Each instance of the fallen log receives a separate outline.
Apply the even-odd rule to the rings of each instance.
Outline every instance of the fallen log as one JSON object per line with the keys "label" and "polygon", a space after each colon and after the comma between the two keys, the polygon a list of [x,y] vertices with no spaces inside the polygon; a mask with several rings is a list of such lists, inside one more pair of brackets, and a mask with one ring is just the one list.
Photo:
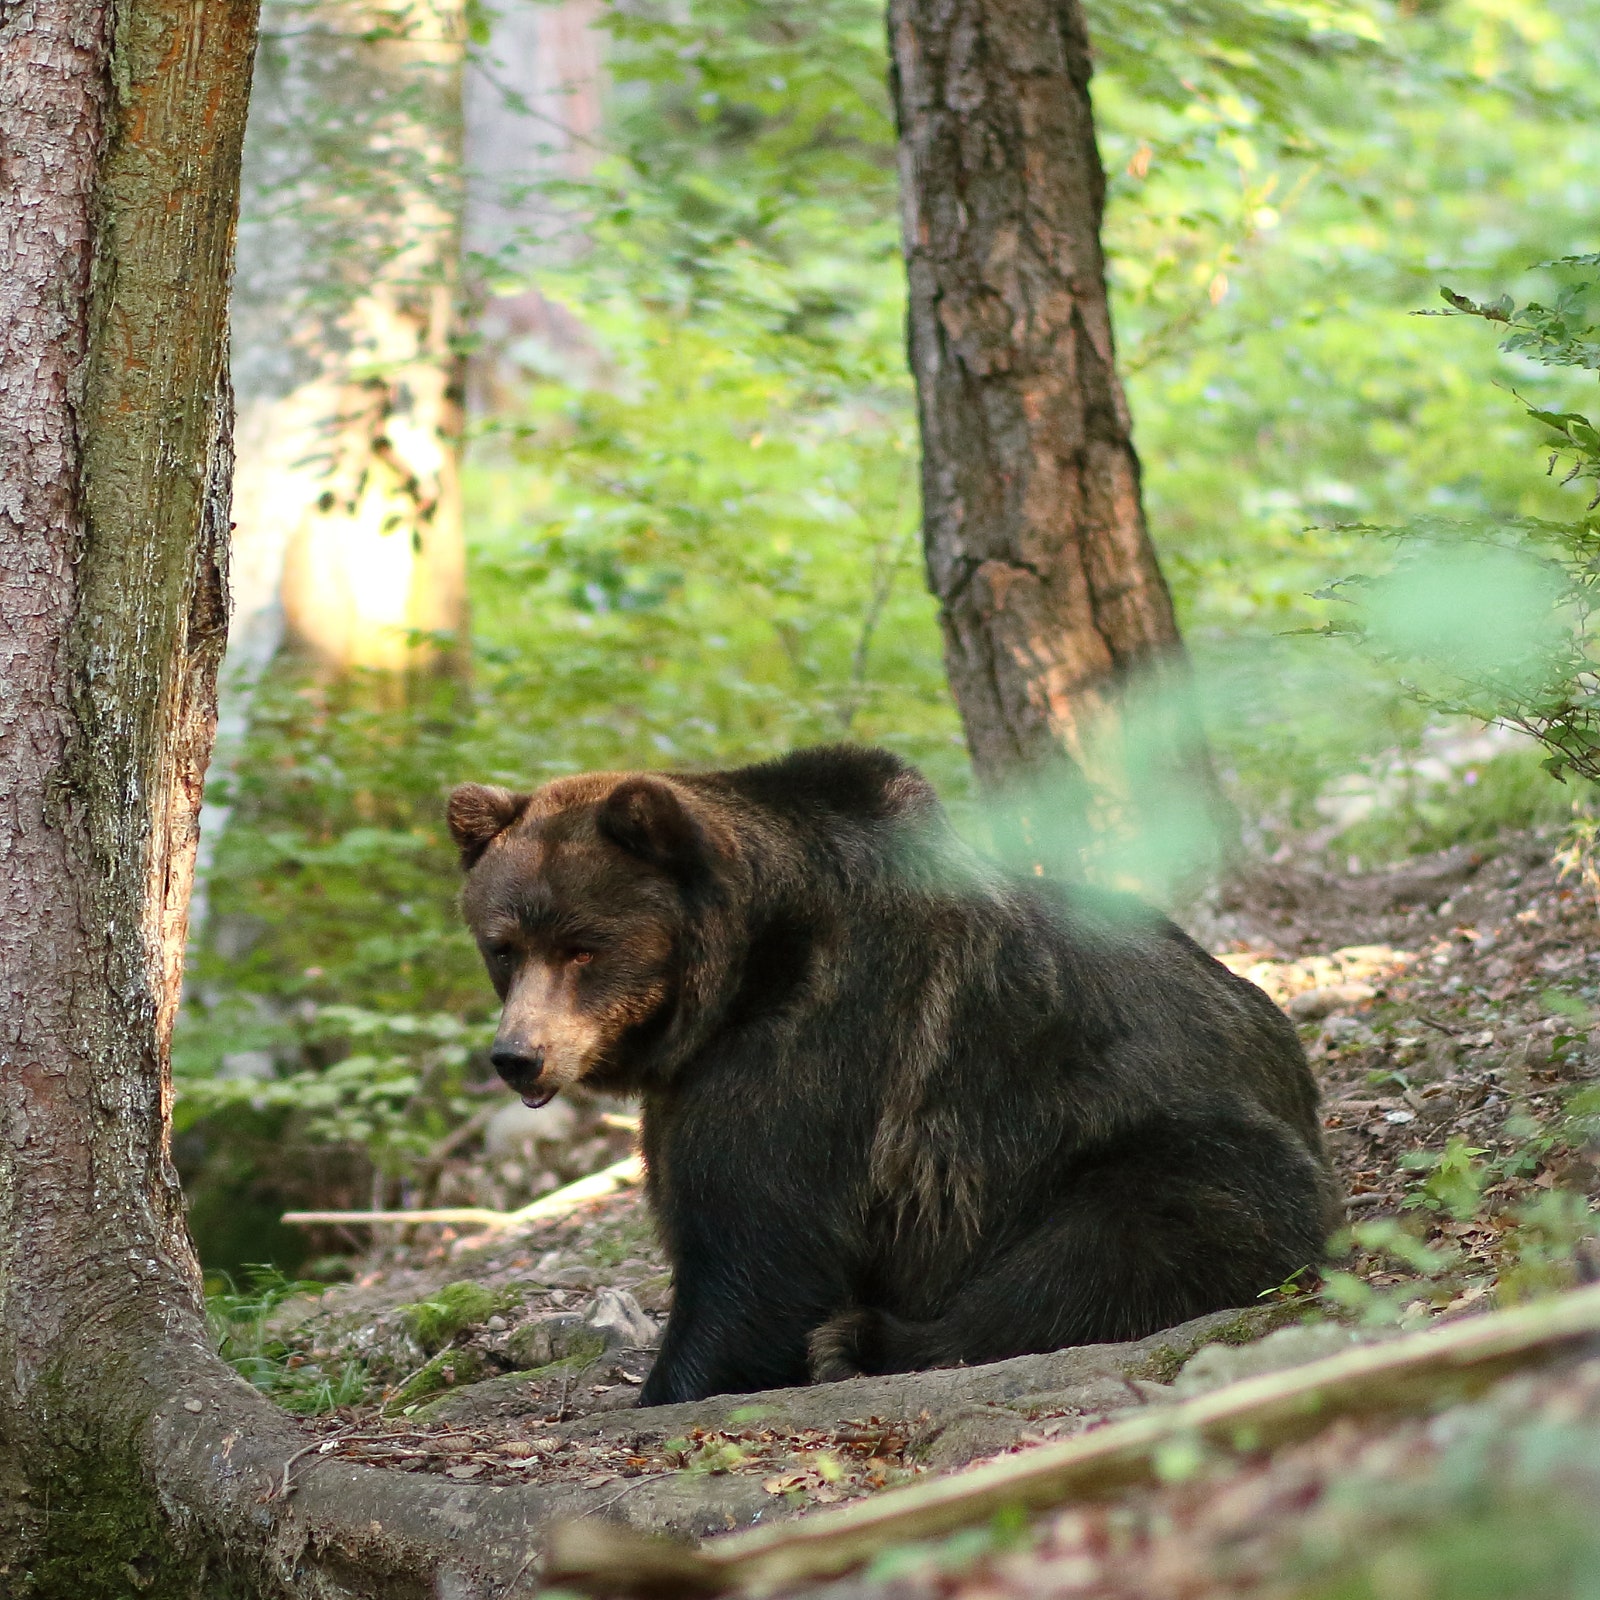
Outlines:
{"label": "fallen log", "polygon": [[634,1154],[606,1168],[556,1190],[515,1211],[505,1212],[475,1207],[449,1207],[413,1210],[292,1211],[282,1214],[282,1223],[293,1226],[339,1225],[400,1225],[439,1224],[481,1227],[493,1233],[564,1216],[581,1205],[638,1185],[644,1178],[643,1160]]}
{"label": "fallen log", "polygon": [[604,1594],[766,1594],[802,1583],[834,1577],[861,1565],[886,1546],[937,1537],[1016,1509],[1042,1509],[1158,1480],[1161,1459],[1172,1446],[1254,1449],[1304,1438],[1337,1417],[1392,1410],[1425,1410],[1469,1396],[1509,1371],[1536,1365],[1600,1335],[1600,1285],[1532,1305],[1452,1323],[1233,1385],[1184,1403],[1152,1410],[1080,1437],[996,1460],[958,1475],[900,1489],[791,1524],[730,1535],[695,1549],[591,1520],[559,1524],[550,1530],[544,1581]]}

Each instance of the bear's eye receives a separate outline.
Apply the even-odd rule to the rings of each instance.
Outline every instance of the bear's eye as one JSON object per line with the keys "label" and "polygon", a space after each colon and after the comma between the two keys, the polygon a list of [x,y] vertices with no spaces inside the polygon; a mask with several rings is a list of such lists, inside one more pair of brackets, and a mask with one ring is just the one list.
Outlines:
{"label": "bear's eye", "polygon": [[576,965],[582,965],[591,962],[594,957],[594,952],[586,949],[572,949],[565,954],[569,963]]}

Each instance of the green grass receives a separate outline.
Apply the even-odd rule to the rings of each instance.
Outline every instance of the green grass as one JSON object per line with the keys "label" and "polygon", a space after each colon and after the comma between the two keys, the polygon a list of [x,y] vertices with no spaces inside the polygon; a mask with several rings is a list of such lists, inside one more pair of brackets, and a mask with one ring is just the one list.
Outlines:
{"label": "green grass", "polygon": [[214,1274],[207,1280],[207,1312],[218,1354],[244,1378],[287,1410],[315,1416],[361,1400],[369,1388],[366,1364],[357,1358],[340,1358],[332,1366],[310,1360],[267,1329],[267,1322],[285,1302],[297,1296],[321,1293],[323,1284],[288,1278],[271,1265],[245,1268],[242,1290],[227,1274]]}

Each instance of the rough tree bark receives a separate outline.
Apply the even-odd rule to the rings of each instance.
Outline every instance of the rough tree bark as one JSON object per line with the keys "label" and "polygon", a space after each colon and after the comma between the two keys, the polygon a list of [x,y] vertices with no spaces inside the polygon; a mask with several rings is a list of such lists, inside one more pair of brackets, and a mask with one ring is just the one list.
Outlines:
{"label": "rough tree bark", "polygon": [[[1104,187],[1089,99],[1090,44],[1079,0],[889,0],[892,85],[899,123],[904,246],[909,275],[909,346],[922,417],[925,544],[929,582],[941,606],[948,672],[980,783],[999,794],[1050,781],[1057,801],[1072,794],[1083,825],[1116,824],[1125,808],[1127,777],[1115,735],[1130,690],[1180,690],[1186,678],[1173,606],[1145,525],[1128,408],[1115,368],[1100,232]],[[1170,704],[1160,708],[1178,758],[1209,795],[1213,782],[1203,746]]]}
{"label": "rough tree bark", "polygon": [[[0,931],[0,1445],[7,1521],[61,1534],[63,1495],[44,1513],[51,1487],[96,1500],[95,1479],[128,1465],[97,1442],[131,1429],[144,1383],[139,1347],[170,1317],[199,1330],[196,1275],[166,1141],[164,1049],[175,999],[198,789],[210,740],[209,699],[224,635],[227,449],[223,354],[235,170],[248,72],[255,17],[249,0],[173,0],[120,9],[72,0],[8,7],[0,24],[0,119],[8,184],[0,230],[0,520],[0,616],[8,644],[0,707],[0,880],[7,901]],[[57,1545],[41,1567],[71,1556]]]}
{"label": "rough tree bark", "polygon": [[9,1599],[240,1594],[307,1596],[505,1595],[532,1584],[531,1533],[554,1510],[581,1510],[582,1495],[480,1489],[305,1460],[289,1470],[305,1436],[213,1355],[169,1149],[168,1043],[225,614],[229,463],[226,312],[243,122],[256,20],[254,0],[19,0],[0,15],[0,545],[0,1491],[0,1591]]}

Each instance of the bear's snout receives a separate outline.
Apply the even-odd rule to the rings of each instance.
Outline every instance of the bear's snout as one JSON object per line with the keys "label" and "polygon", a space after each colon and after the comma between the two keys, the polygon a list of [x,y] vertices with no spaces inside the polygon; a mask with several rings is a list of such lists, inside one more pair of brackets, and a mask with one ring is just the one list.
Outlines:
{"label": "bear's snout", "polygon": [[497,1044],[491,1053],[490,1060],[499,1076],[530,1106],[540,1106],[548,1102],[560,1086],[554,1083],[540,1084],[545,1062],[545,1051],[543,1047],[520,1049]]}

